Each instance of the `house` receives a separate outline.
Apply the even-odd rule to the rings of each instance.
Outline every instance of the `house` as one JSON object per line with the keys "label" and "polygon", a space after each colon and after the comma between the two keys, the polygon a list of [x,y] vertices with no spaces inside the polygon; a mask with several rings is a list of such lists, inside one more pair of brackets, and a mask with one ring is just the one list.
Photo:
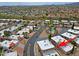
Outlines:
{"label": "house", "polygon": [[50,20],[45,20],[45,22],[50,22]]}
{"label": "house", "polygon": [[28,27],[31,31],[32,30],[34,29],[32,28],[36,26],[29,26],[31,25],[27,26],[27,29]]}
{"label": "house", "polygon": [[[79,37],[76,35],[66,32],[62,34],[61,35],[69,40],[74,41],[79,47]],[[74,33],[76,33],[75,31]]]}
{"label": "house", "polygon": [[18,42],[18,40],[12,40],[9,42],[13,42],[15,44],[19,43]]}
{"label": "house", "polygon": [[55,25],[59,25],[60,24],[59,20],[53,20],[53,24]]}
{"label": "house", "polygon": [[30,29],[26,27],[27,28],[24,28],[21,30],[17,32],[17,34],[22,35],[23,35],[23,31],[24,32],[30,33],[29,32]]}
{"label": "house", "polygon": [[75,20],[71,20],[70,23],[77,23],[77,21]]}
{"label": "house", "polygon": [[10,47],[9,43],[10,45],[10,41],[6,40],[5,39],[2,43],[1,41],[1,47],[5,48],[3,49],[8,49]]}
{"label": "house", "polygon": [[79,35],[79,31],[78,30],[70,29],[69,28],[68,32],[78,35]]}
{"label": "house", "polygon": [[25,32],[30,33],[30,30],[33,30],[33,26],[28,26],[26,27],[16,33],[22,35],[24,31]]}
{"label": "house", "polygon": [[9,23],[0,23],[0,26],[7,25]]}
{"label": "house", "polygon": [[21,24],[16,25],[18,26],[14,26],[1,30],[0,32],[0,36],[3,36],[4,35],[4,31],[8,31],[12,32],[17,29],[17,28],[21,26]]}
{"label": "house", "polygon": [[12,35],[8,37],[11,39],[19,40],[18,39],[18,35]]}
{"label": "house", "polygon": [[74,41],[76,42],[77,46],[79,46],[79,38],[76,38]]}
{"label": "house", "polygon": [[20,36],[21,39],[22,37],[23,39],[24,35],[12,35],[8,37],[10,38],[10,39],[18,41]]}
{"label": "house", "polygon": [[3,36],[4,34],[4,30],[0,31],[0,36]]}
{"label": "house", "polygon": [[68,39],[74,39],[78,36],[67,32],[64,33],[60,35]]}
{"label": "house", "polygon": [[[66,54],[66,53],[70,53],[72,51],[73,47],[73,45],[69,43],[67,45],[63,46],[59,46],[58,49],[59,47],[62,51],[62,52]],[[53,42],[54,41],[56,44],[55,46],[57,46],[62,42],[67,40],[62,37],[58,35],[59,36],[55,36],[51,38]],[[52,42],[52,44],[53,44],[53,43]]]}
{"label": "house", "polygon": [[61,22],[66,23],[69,21],[67,20],[61,20]]}
{"label": "house", "polygon": [[21,24],[17,24],[17,26],[15,25],[4,30],[8,31],[12,31],[11,32],[22,26]]}
{"label": "house", "polygon": [[61,20],[61,23],[63,27],[66,27],[71,28],[72,26],[69,21],[68,23],[68,20]]}
{"label": "house", "polygon": [[7,52],[3,55],[6,56],[17,56],[17,52],[15,51],[13,52]]}
{"label": "house", "polygon": [[13,40],[9,41],[10,40],[5,40],[2,42],[0,42],[1,47],[5,48],[3,49],[8,49],[15,46],[16,44],[17,46],[18,41],[17,40]]}
{"label": "house", "polygon": [[17,20],[19,19],[15,20],[18,25],[21,21],[22,20]]}
{"label": "house", "polygon": [[74,26],[74,29],[79,30],[79,26]]}
{"label": "house", "polygon": [[44,56],[52,56],[59,55],[55,50],[55,48],[53,44],[47,39],[48,40],[37,41],[37,43],[39,47],[40,53]]}

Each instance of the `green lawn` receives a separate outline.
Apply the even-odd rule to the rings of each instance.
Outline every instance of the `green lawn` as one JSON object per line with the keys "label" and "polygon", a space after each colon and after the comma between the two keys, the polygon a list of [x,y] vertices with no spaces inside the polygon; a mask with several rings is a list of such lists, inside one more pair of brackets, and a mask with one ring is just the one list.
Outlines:
{"label": "green lawn", "polygon": [[0,56],[2,52],[2,48],[0,48]]}

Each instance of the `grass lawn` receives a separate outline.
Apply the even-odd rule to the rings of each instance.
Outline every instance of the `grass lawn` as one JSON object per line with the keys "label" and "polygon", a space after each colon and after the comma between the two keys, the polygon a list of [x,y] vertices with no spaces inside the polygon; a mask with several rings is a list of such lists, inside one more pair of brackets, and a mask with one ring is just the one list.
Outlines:
{"label": "grass lawn", "polygon": [[2,52],[2,48],[0,48],[0,56]]}

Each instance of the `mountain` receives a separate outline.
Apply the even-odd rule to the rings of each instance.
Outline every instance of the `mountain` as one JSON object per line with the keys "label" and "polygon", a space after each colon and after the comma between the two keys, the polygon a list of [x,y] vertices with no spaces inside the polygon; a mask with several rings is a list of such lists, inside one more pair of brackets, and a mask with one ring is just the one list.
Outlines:
{"label": "mountain", "polygon": [[79,6],[79,2],[74,2],[69,4],[64,4],[67,5]]}
{"label": "mountain", "polygon": [[0,6],[37,6],[40,5],[38,6],[43,5],[59,5],[70,4],[72,2],[0,2]]}

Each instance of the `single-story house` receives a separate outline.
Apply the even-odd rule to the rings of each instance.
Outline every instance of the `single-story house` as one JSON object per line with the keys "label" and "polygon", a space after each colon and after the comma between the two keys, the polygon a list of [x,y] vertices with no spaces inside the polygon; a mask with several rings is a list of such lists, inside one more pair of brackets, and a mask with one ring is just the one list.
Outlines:
{"label": "single-story house", "polygon": [[17,56],[17,52],[15,51],[13,52],[5,53],[4,56]]}
{"label": "single-story house", "polygon": [[14,40],[8,41],[10,40],[5,40],[2,42],[0,42],[1,47],[5,48],[3,49],[8,49],[15,46],[16,44],[17,46],[18,41]]}
{"label": "single-story house", "polygon": [[76,35],[66,32],[62,34],[61,35],[69,40],[73,40],[78,46],[79,44],[79,37]]}
{"label": "single-story house", "polygon": [[39,47],[40,53],[44,56],[51,56],[60,55],[55,51],[54,47],[55,48],[53,44],[47,39],[48,40],[45,40],[37,41],[37,43]]}
{"label": "single-story house", "polygon": [[78,36],[67,32],[64,33],[60,35],[64,37],[66,37],[68,39],[74,39]]}
{"label": "single-story house", "polygon": [[[55,36],[51,38],[53,42],[54,41],[56,44],[55,46],[57,46],[62,42],[67,40],[62,37],[58,35],[59,36]],[[69,43],[68,44],[64,46],[63,46],[58,47],[62,49],[61,50],[65,53],[67,53],[71,52],[72,48],[73,50],[73,45]],[[52,42],[52,44],[53,44],[53,43]]]}
{"label": "single-story house", "polygon": [[68,32],[78,35],[79,35],[79,31],[78,30],[70,29],[69,28]]}

